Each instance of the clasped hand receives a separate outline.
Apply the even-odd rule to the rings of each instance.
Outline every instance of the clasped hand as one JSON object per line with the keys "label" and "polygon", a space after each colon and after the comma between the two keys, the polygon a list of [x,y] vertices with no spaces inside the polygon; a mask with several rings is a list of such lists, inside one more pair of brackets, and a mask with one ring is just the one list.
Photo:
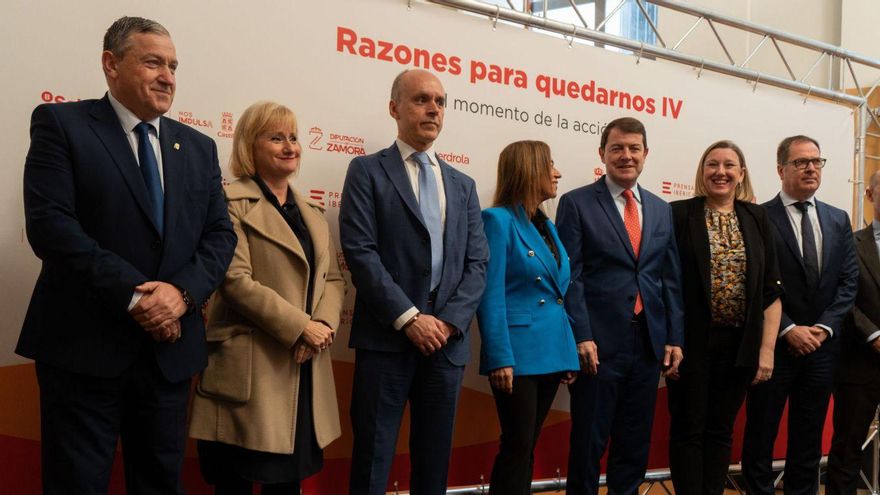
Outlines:
{"label": "clasped hand", "polygon": [[789,352],[796,356],[803,356],[817,351],[828,336],[827,332],[822,328],[814,326],[793,326],[784,336],[789,346]]}
{"label": "clasped hand", "polygon": [[426,356],[435,352],[447,343],[447,339],[454,333],[454,328],[449,324],[430,315],[421,314],[415,321],[405,327],[404,331],[406,335],[415,346]]}
{"label": "clasped hand", "polygon": [[136,287],[134,290],[143,294],[137,303],[130,311],[131,317],[149,333],[156,342],[174,342],[180,338],[181,330],[179,318],[186,313],[187,308],[180,291],[177,287],[168,283],[159,281],[149,281]]}

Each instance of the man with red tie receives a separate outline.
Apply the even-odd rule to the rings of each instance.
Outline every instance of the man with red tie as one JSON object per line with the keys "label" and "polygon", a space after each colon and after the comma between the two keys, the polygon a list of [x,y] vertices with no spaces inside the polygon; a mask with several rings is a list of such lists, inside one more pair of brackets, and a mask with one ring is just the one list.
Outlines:
{"label": "man with red tie", "polygon": [[622,118],[609,122],[601,137],[599,155],[607,174],[593,184],[581,187],[562,196],[557,215],[559,235],[570,257],[572,284],[566,296],[566,308],[570,315],[581,361],[582,375],[570,388],[572,425],[567,487],[567,494],[594,495],[598,492],[600,460],[610,442],[607,470],[607,484],[610,494],[634,494],[643,480],[647,463],[657,387],[661,369],[666,376],[676,376],[683,354],[683,313],[681,299],[681,277],[671,209],[666,202],[637,185],[648,151],[645,127],[637,119]]}

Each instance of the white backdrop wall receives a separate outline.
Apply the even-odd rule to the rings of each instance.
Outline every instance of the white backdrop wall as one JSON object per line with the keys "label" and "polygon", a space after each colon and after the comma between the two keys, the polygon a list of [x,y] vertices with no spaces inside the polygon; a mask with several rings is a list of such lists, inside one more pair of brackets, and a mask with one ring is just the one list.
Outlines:
{"label": "white backdrop wall", "polygon": [[[828,161],[819,197],[850,211],[854,138],[852,109],[763,86],[755,90],[746,82],[675,65],[627,56],[500,24],[494,29],[491,21],[419,1],[389,0],[280,1],[158,1],[147,4],[130,0],[77,2],[46,0],[39,2],[12,1],[0,5],[0,33],[5,101],[0,138],[0,240],[5,259],[0,266],[0,367],[22,363],[12,352],[39,266],[24,237],[21,177],[27,148],[29,113],[38,103],[100,97],[106,89],[100,67],[101,37],[112,21],[123,15],[138,15],[158,20],[172,32],[180,62],[177,97],[168,117],[186,122],[217,140],[226,177],[232,130],[241,112],[254,101],[266,99],[282,102],[297,111],[305,157],[294,187],[327,205],[326,215],[335,232],[342,181],[348,163],[355,154],[372,153],[391,144],[397,131],[387,109],[391,79],[412,64],[405,56],[422,49],[449,93],[445,127],[435,147],[448,161],[476,179],[482,204],[487,207],[493,193],[497,155],[506,143],[524,138],[548,141],[562,176],[560,193],[592,181],[604,172],[597,154],[600,130],[607,121],[626,115],[641,119],[647,127],[650,152],[640,184],[670,201],[691,196],[697,159],[706,146],[719,139],[732,139],[743,147],[760,202],[771,198],[780,185],[774,166],[776,144],[785,136],[803,133],[817,138]],[[630,94],[631,106],[601,103],[601,89]],[[487,392],[488,388],[472,364],[465,386]],[[572,94],[545,96],[542,84],[554,79]],[[334,359],[350,363],[354,355],[343,344],[334,347]],[[562,393],[556,407],[567,409],[567,397]],[[497,65],[502,81],[489,77]],[[347,328],[344,324],[340,342],[347,342]],[[474,337],[474,363],[478,354],[478,339]],[[344,320],[349,318],[352,300],[350,296]]]}

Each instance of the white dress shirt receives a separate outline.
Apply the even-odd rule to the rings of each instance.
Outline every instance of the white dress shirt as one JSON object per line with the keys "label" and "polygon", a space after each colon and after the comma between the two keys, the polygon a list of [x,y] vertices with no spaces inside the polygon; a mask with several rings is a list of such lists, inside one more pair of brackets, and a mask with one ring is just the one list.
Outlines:
{"label": "white dress shirt", "polygon": [[[401,156],[415,196],[417,201],[419,197],[419,175],[421,172],[421,165],[410,156],[417,151],[414,148],[398,138],[396,143]],[[439,205],[441,216],[441,230],[445,233],[446,205],[445,188],[440,167],[432,146],[425,151],[429,159],[431,165],[431,169],[435,175],[435,180],[438,190]],[[404,325],[414,316],[418,313],[418,309],[414,305],[404,312],[392,323],[395,330],[401,330]]]}
{"label": "white dress shirt", "polygon": [[[779,196],[784,206],[794,232],[797,243],[802,256],[803,252],[803,237],[801,228],[801,224],[803,213],[794,205],[800,201],[786,194],[784,191],[780,191]],[[803,201],[812,205],[807,208],[808,219],[813,228],[815,242],[818,261],[819,274],[821,278],[823,253],[823,237],[815,203],[814,196],[812,196]],[[829,335],[829,337],[833,336],[833,330],[828,326],[821,324],[815,324],[819,327],[825,330]],[[783,336],[791,330],[796,324],[791,324],[779,333],[779,337]]]}

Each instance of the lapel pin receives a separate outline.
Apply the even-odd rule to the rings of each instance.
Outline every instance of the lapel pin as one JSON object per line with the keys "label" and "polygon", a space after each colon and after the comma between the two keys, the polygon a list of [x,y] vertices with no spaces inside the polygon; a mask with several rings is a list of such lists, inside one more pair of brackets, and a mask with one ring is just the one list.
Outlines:
{"label": "lapel pin", "polygon": [[180,148],[180,144],[178,143],[174,143],[173,147],[175,150],[179,150]]}

